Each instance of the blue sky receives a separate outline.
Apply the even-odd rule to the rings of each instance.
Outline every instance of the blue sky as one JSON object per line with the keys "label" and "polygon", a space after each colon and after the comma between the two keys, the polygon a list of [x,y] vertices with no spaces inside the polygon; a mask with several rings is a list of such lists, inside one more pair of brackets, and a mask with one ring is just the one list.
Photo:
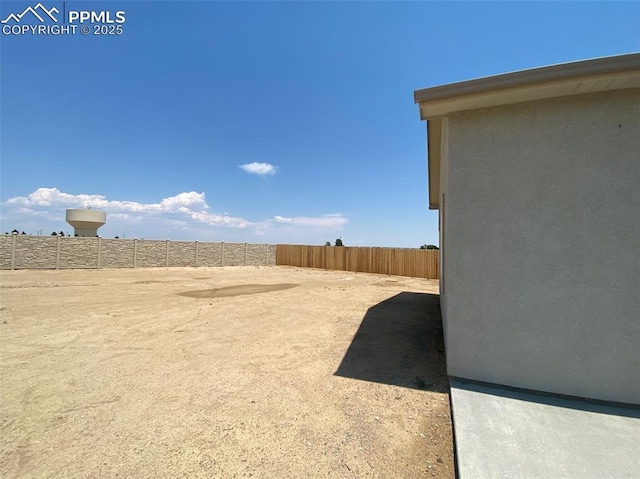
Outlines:
{"label": "blue sky", "polygon": [[[114,1],[66,2],[64,10],[126,11],[122,35],[1,35],[0,42],[1,233],[16,228],[32,234],[73,229],[63,221],[65,208],[88,206],[108,212],[107,224],[99,230],[105,236],[224,241],[320,244],[341,237],[346,245],[415,247],[438,242],[437,213],[428,210],[425,126],[412,99],[415,89],[544,65],[640,50],[640,2],[292,2]],[[1,1],[1,19],[38,3]],[[63,11],[63,3],[42,1],[43,6]]]}

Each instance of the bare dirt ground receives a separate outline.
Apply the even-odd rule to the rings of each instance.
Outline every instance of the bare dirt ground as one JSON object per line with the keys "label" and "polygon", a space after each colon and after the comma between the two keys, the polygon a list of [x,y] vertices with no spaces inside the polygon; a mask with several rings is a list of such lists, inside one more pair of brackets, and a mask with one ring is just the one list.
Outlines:
{"label": "bare dirt ground", "polygon": [[436,281],[409,278],[282,267],[229,267],[221,268],[194,268],[0,272],[0,390],[0,477],[112,477],[409,478],[454,476],[452,436]]}

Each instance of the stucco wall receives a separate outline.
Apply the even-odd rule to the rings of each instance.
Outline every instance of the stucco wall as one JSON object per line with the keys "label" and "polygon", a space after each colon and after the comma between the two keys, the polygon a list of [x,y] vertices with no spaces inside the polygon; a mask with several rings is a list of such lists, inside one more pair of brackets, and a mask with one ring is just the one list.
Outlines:
{"label": "stucco wall", "polygon": [[444,262],[447,300],[443,306],[446,325],[448,371],[450,375],[518,387],[598,399],[640,404],[640,224],[640,89],[575,96],[451,114],[448,121],[448,156],[445,212]]}
{"label": "stucco wall", "polygon": [[14,269],[99,268],[166,267],[203,266],[276,265],[276,245],[262,244],[189,242],[184,241],[111,239],[93,238],[41,236],[15,235],[0,235],[0,269]]}

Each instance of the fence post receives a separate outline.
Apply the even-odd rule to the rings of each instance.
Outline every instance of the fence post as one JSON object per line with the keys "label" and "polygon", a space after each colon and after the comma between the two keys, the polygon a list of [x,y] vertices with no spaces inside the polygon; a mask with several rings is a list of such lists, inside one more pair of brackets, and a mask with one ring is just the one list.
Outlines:
{"label": "fence post", "polygon": [[325,252],[324,257],[324,261],[325,271],[327,271],[328,270],[327,261],[330,249],[329,250],[330,246],[325,246],[324,250]]}
{"label": "fence post", "polygon": [[265,266],[268,266],[268,243],[265,243]]}
{"label": "fence post", "polygon": [[12,235],[12,240],[11,259],[11,269],[15,271],[16,255],[16,236],[18,235]]}
{"label": "fence post", "polygon": [[133,264],[133,268],[136,268],[137,264],[137,246],[138,248],[137,242],[137,238],[134,238],[134,249]]}
{"label": "fence post", "polygon": [[194,267],[197,268],[198,266],[198,242],[196,239],[195,244],[195,252]]}
{"label": "fence post", "polygon": [[98,237],[98,243],[97,262],[97,268],[98,270],[101,269],[101,237]]}
{"label": "fence post", "polygon": [[58,270],[60,265],[60,259],[61,241],[61,237],[59,236],[57,236],[57,242],[56,261],[56,270]]}
{"label": "fence post", "polygon": [[166,267],[169,267],[169,241],[167,238],[166,243]]}
{"label": "fence post", "polygon": [[349,262],[348,247],[342,247],[345,249],[343,249],[345,256],[345,260],[344,271],[349,271]]}
{"label": "fence post", "polygon": [[244,265],[247,266],[248,247],[248,243],[246,241],[245,244],[245,252]]}
{"label": "fence post", "polygon": [[225,266],[224,265],[224,242],[221,242],[221,267]]}

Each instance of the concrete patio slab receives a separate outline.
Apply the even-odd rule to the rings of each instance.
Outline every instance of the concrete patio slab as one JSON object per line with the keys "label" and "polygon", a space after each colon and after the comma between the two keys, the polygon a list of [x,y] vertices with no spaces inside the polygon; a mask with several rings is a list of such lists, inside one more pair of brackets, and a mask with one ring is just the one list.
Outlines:
{"label": "concrete patio slab", "polygon": [[458,471],[460,479],[495,478],[577,478],[581,479],[598,478],[640,478],[640,408],[598,404],[574,399],[562,398],[458,380],[451,380],[451,391]]}

